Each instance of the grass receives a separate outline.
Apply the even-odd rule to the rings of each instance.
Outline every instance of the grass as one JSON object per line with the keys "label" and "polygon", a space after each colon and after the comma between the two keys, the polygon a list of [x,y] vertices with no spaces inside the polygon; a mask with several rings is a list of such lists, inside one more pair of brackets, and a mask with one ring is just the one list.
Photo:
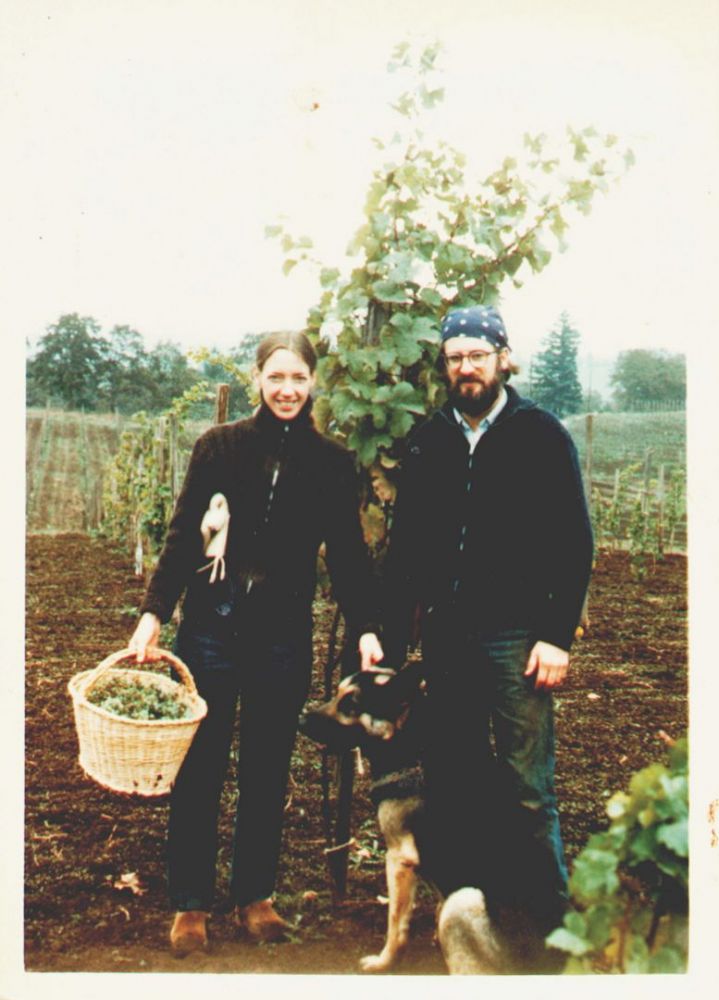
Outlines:
{"label": "grass", "polygon": [[[593,416],[592,468],[593,478],[607,479],[613,477],[615,469],[644,463],[647,449],[651,450],[650,463],[650,474],[655,477],[659,466],[665,464],[667,476],[680,475],[683,479],[686,469],[686,414],[682,412],[655,413],[600,413]],[[583,469],[586,462],[587,438],[586,432],[587,420],[585,415],[568,417],[564,422],[576,443]]]}

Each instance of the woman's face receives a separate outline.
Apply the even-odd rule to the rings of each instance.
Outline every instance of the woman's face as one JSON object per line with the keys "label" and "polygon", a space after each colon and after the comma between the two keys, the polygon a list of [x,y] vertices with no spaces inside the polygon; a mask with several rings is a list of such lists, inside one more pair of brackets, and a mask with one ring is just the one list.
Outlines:
{"label": "woman's face", "polygon": [[272,412],[278,419],[286,421],[293,420],[302,409],[314,387],[315,381],[314,377],[305,361],[292,351],[286,348],[278,348],[269,357],[261,370],[255,369],[255,381],[263,399]]}

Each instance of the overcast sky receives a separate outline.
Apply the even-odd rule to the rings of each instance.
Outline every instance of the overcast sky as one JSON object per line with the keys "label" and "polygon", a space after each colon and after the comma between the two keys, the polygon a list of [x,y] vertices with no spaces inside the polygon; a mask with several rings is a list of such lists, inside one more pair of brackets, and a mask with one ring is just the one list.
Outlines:
{"label": "overcast sky", "polygon": [[387,103],[397,80],[384,70],[392,49],[400,40],[442,41],[446,102],[435,115],[434,128],[469,156],[479,178],[520,147],[525,130],[561,137],[568,124],[615,132],[636,151],[637,165],[621,184],[569,230],[569,250],[519,291],[507,288],[501,306],[517,353],[532,351],[565,309],[581,333],[583,351],[601,358],[633,346],[681,349],[706,330],[713,307],[715,198],[719,54],[716,2],[533,0],[498,3],[485,0],[300,0],[234,0],[61,0],[5,0],[0,46],[2,69],[3,187],[2,328],[13,341],[33,343],[64,312],[95,316],[105,330],[126,323],[141,331],[148,346],[169,339],[188,347],[206,343],[230,348],[244,331],[303,326],[307,309],[319,297],[316,276],[296,270],[285,279],[279,245],[264,238],[264,227],[284,214],[295,232],[312,236],[325,263],[342,266],[345,245],[362,221],[362,203],[376,155],[370,137],[388,133]]}

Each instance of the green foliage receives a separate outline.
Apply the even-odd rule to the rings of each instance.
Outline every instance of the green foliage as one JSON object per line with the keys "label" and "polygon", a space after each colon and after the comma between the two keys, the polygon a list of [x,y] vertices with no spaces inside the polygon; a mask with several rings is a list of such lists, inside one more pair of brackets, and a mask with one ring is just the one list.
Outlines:
{"label": "green foliage", "polygon": [[153,548],[159,550],[171,512],[172,490],[160,472],[162,462],[157,452],[154,425],[144,412],[135,415],[129,427],[122,432],[119,448],[108,471],[104,484],[102,534],[124,543],[133,551],[139,535],[149,538]]}
{"label": "green foliage", "polygon": [[[229,396],[228,409],[233,418],[249,415],[257,401],[250,372],[253,363],[257,346],[264,335],[263,333],[244,334],[238,347],[228,352],[222,352],[216,349],[205,347],[190,352],[191,359],[199,365],[203,378],[210,383],[229,382]],[[213,416],[210,403],[191,407],[189,414],[194,419]]]}
{"label": "green foliage", "polygon": [[[479,303],[495,303],[506,280],[519,287],[524,274],[543,270],[552,257],[551,245],[560,251],[566,247],[564,236],[572,212],[588,213],[594,196],[626,169],[625,156],[613,136],[601,137],[594,129],[568,130],[566,143],[555,151],[546,135],[525,136],[522,153],[506,158],[481,182],[468,177],[464,155],[443,141],[428,141],[421,128],[424,117],[443,100],[443,90],[435,81],[439,45],[433,45],[415,54],[407,43],[396,47],[388,69],[411,82],[392,104],[400,125],[390,138],[374,140],[383,161],[374,171],[366,196],[364,221],[349,244],[348,255],[357,261],[348,274],[317,263],[322,295],[307,317],[307,329],[321,356],[319,375],[324,392],[315,412],[321,427],[345,440],[364,466],[396,464],[396,444],[422,416],[441,402],[444,389],[434,366],[439,346],[439,325],[448,308]],[[302,260],[310,262],[311,240],[293,238],[281,224],[266,228],[267,235],[281,239],[286,271]]]}
{"label": "green foliage", "polygon": [[178,435],[182,428],[183,420],[195,405],[214,397],[206,382],[199,382],[175,399],[164,417],[152,419],[142,412],[135,415],[121,436],[120,445],[105,476],[103,500],[103,517],[100,529],[103,534],[124,544],[130,551],[134,551],[137,541],[141,539],[149,542],[149,552],[143,551],[143,560],[152,562],[161,549],[175,502],[172,479],[169,429],[170,419],[175,421]]}
{"label": "green foliage", "polygon": [[146,683],[133,679],[114,677],[93,687],[87,696],[87,700],[98,707],[114,715],[135,720],[177,720],[190,717],[191,713],[189,708],[184,702],[159,686],[150,682]]}
{"label": "green foliage", "polygon": [[676,530],[682,518],[686,516],[686,508],[684,484],[679,477],[674,477],[670,483],[664,511],[666,539],[669,547],[673,545]]}
{"label": "green foliage", "polygon": [[580,412],[583,402],[583,394],[578,374],[577,361],[577,353],[580,335],[570,324],[567,314],[562,312],[559,322],[545,338],[543,348],[536,358],[533,368],[530,394],[535,401],[556,414],[560,418]]}
{"label": "green foliage", "polygon": [[104,363],[104,350],[99,338],[99,324],[91,317],[82,317],[75,313],[61,316],[57,323],[49,326],[40,341],[38,353],[27,365],[28,395],[29,404],[42,405],[48,398],[60,399],[70,408],[78,410],[94,408],[94,402]]}
{"label": "green foliage", "polygon": [[645,409],[654,404],[675,404],[683,407],[686,397],[686,357],[682,354],[670,354],[664,351],[634,349],[621,352],[617,359],[610,379],[613,389],[615,408],[622,410],[638,410]]}
{"label": "green foliage", "polygon": [[649,513],[642,501],[640,496],[633,503],[630,513],[628,532],[629,536],[629,548],[631,559],[632,573],[639,579],[643,579],[647,575],[649,551]]}
{"label": "green foliage", "polygon": [[627,548],[630,554],[631,573],[638,579],[644,579],[657,561],[662,559],[667,551],[674,547],[676,530],[685,513],[684,495],[685,485],[682,477],[676,474],[664,488],[664,499],[660,495],[660,486],[657,478],[645,478],[642,463],[634,463],[616,470],[613,493],[607,497],[595,482],[591,497],[591,513],[594,536],[597,550]]}
{"label": "green foliage", "polygon": [[627,791],[614,794],[607,803],[608,829],[591,837],[575,861],[570,880],[570,891],[575,907],[566,914],[563,925],[550,934],[546,943],[570,955],[565,972],[664,973],[685,971],[687,951],[688,870],[688,796],[687,743],[685,738],[670,746],[668,763],[654,763],[634,774]]}

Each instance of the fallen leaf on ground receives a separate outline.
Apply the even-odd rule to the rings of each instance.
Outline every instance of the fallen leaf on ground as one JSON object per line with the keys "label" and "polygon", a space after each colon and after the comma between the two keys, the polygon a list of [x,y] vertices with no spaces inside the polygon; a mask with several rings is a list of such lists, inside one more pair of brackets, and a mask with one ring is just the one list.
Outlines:
{"label": "fallen leaf on ground", "polygon": [[121,874],[122,875],[112,883],[112,887],[119,890],[129,889],[134,895],[143,895],[147,890],[141,884],[138,875],[134,872]]}

